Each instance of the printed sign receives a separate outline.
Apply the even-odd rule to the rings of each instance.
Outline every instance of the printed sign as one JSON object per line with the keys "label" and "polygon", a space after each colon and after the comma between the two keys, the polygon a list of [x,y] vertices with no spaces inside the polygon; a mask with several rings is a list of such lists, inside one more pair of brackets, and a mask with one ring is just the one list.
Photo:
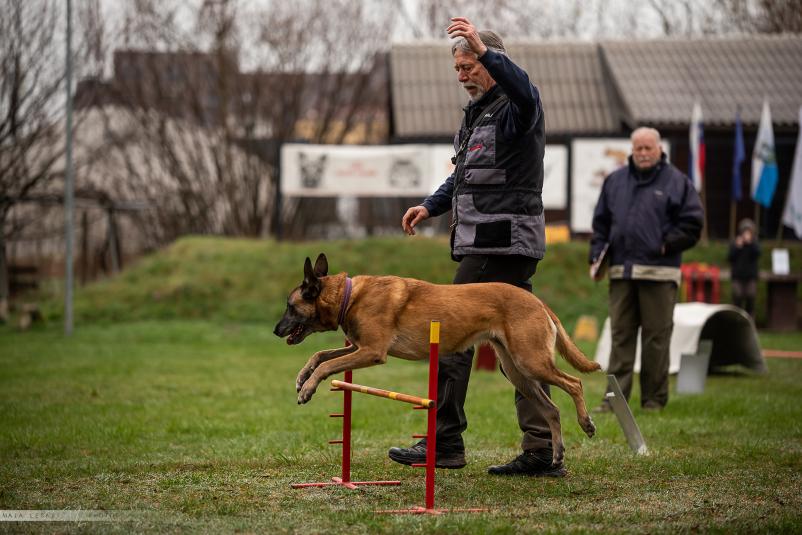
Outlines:
{"label": "printed sign", "polygon": [[[454,170],[451,160],[455,150],[451,144],[366,146],[286,144],[282,147],[281,160],[281,192],[287,196],[327,197],[338,196],[373,197],[425,197],[437,190]],[[560,145],[548,145],[545,150],[543,198],[545,209],[565,209],[567,199],[567,147]]]}

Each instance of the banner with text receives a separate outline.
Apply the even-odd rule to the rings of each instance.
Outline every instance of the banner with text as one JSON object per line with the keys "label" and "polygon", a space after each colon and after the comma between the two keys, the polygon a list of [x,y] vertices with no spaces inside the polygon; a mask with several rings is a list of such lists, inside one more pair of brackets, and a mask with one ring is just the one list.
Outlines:
{"label": "banner with text", "polygon": [[[453,146],[446,144],[420,144],[369,146],[284,144],[281,153],[281,192],[286,196],[321,197],[345,196],[368,197],[425,197],[435,191],[455,169],[450,160],[454,153]],[[544,165],[545,173],[543,191],[544,206],[548,209],[565,209],[567,197],[567,147],[560,145],[548,145],[545,152]]]}

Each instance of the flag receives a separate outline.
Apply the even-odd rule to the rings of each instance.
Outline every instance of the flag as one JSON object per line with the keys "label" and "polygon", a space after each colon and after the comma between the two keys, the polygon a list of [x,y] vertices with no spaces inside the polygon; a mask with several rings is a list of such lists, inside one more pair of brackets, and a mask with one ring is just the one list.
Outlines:
{"label": "flag", "polygon": [[778,180],[778,170],[776,161],[775,148],[770,109],[768,101],[764,101],[759,127],[752,158],[752,173],[751,196],[758,203],[765,207],[770,207],[775,191]]}
{"label": "flag", "polygon": [[791,227],[798,238],[802,239],[802,108],[801,106],[799,117],[800,133],[797,141],[794,159],[785,208],[782,219],[784,225]]}
{"label": "flag", "polygon": [[705,145],[702,120],[702,112],[700,102],[696,102],[693,108],[689,134],[690,140],[689,175],[696,190],[701,191],[704,179],[705,159]]}
{"label": "flag", "polygon": [[740,201],[742,197],[741,167],[745,159],[745,153],[742,124],[740,115],[740,111],[736,111],[734,149],[732,176],[732,200],[736,202]]}

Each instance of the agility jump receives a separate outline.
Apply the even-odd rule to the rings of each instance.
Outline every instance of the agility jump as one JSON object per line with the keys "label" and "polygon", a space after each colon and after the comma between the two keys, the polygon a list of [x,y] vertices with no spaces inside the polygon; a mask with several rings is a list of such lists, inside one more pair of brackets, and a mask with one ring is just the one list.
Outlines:
{"label": "agility jump", "polygon": [[335,389],[352,391],[398,401],[409,403],[420,407],[431,408],[435,406],[435,400],[422,398],[415,396],[381,389],[337,380],[333,380],[332,385]]}
{"label": "agility jump", "polygon": [[435,496],[435,468],[437,388],[440,329],[440,321],[430,321],[429,390],[428,399],[420,397],[352,383],[352,371],[345,372],[345,381],[332,380],[332,391],[342,391],[344,396],[343,413],[330,414],[329,417],[343,417],[343,430],[342,439],[329,441],[330,444],[342,444],[342,468],[341,477],[332,477],[332,482],[291,484],[292,488],[332,486],[343,486],[350,489],[356,489],[360,485],[398,485],[401,481],[370,481],[354,482],[350,480],[351,424],[352,393],[356,392],[412,404],[414,409],[427,410],[427,433],[423,435],[413,435],[413,438],[427,438],[426,463],[413,464],[412,467],[426,467],[425,490],[425,506],[393,510],[381,510],[376,512],[394,514],[440,514],[448,512],[482,512],[488,510],[480,508],[458,509],[438,509],[434,508]]}

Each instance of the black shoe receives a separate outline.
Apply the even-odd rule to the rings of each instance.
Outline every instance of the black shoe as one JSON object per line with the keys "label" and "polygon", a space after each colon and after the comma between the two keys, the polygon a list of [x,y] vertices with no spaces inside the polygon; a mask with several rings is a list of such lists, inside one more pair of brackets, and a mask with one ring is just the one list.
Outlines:
{"label": "black shoe", "polygon": [[488,473],[492,475],[521,475],[537,477],[563,477],[568,474],[563,465],[556,466],[552,465],[552,450],[545,450],[538,452],[534,450],[526,450],[520,455],[508,463],[503,465],[492,466],[488,469]]}
{"label": "black shoe", "polygon": [[658,412],[663,410],[664,406],[656,401],[649,400],[642,404],[642,410],[648,412]]}
{"label": "black shoe", "polygon": [[[425,464],[427,447],[425,438],[409,448],[400,448],[394,447],[389,450],[388,455],[390,459],[401,464],[407,465],[418,464]],[[467,464],[464,455],[464,451],[456,450],[440,450],[436,452],[436,459],[435,466],[439,468],[458,469],[463,467]]]}

